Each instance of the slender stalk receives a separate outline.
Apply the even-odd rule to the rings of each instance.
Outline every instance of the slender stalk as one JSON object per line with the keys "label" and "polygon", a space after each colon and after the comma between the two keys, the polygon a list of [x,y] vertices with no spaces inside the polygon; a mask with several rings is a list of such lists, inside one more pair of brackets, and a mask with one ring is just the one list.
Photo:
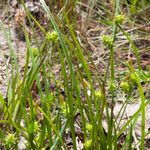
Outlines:
{"label": "slender stalk", "polygon": [[119,30],[120,29],[121,30],[128,40],[131,45],[131,47],[132,47],[135,54],[136,59],[137,61],[138,69],[141,70],[142,70],[140,62],[140,60],[138,52],[138,48],[137,48],[132,40],[127,32],[126,33],[118,23]]}

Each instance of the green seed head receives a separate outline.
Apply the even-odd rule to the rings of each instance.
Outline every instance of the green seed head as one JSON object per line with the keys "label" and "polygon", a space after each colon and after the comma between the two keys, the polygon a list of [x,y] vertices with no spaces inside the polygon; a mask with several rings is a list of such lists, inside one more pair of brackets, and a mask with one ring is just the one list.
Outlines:
{"label": "green seed head", "polygon": [[46,35],[47,40],[54,42],[56,39],[57,41],[58,35],[59,34],[55,31],[51,32],[48,32]]}
{"label": "green seed head", "polygon": [[6,136],[5,141],[5,145],[9,145],[10,147],[10,145],[15,143],[16,141],[15,135],[10,133]]}
{"label": "green seed head", "polygon": [[99,91],[95,91],[95,96],[100,99],[104,99],[104,95],[100,89]]}
{"label": "green seed head", "polygon": [[121,82],[120,86],[125,93],[129,93],[131,89],[131,87],[128,82],[123,82],[125,81]]}
{"label": "green seed head", "polygon": [[64,116],[67,116],[68,113],[69,115],[70,111],[69,106],[64,102],[62,102],[61,106],[62,114],[63,112]]}
{"label": "green seed head", "polygon": [[33,47],[35,48],[32,48],[32,52],[34,57],[38,56],[39,52],[37,47]]}
{"label": "green seed head", "polygon": [[87,123],[86,124],[86,130],[90,131],[94,128],[93,127],[91,124]]}
{"label": "green seed head", "polygon": [[116,85],[114,81],[111,81],[108,83],[110,92],[112,92],[116,90]]}
{"label": "green seed head", "polygon": [[85,148],[90,148],[92,144],[92,140],[89,140],[85,142],[84,145]]}
{"label": "green seed head", "polygon": [[125,16],[123,15],[117,15],[116,17],[115,15],[114,22],[117,24],[122,24],[125,19]]}
{"label": "green seed head", "polygon": [[107,35],[103,35],[102,38],[102,42],[103,40],[104,45],[111,46],[113,45],[113,41],[111,36]]}

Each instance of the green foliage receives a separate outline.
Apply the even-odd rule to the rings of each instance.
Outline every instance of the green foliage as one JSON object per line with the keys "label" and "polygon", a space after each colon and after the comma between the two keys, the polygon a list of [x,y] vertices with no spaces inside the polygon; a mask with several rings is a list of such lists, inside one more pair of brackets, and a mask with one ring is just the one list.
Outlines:
{"label": "green foliage", "polygon": [[[16,147],[16,142],[22,137],[24,137],[28,149],[49,149],[53,150],[62,148],[67,150],[67,146],[64,139],[65,133],[68,128],[70,130],[71,138],[73,145],[73,149],[77,150],[75,118],[76,120],[76,114],[80,114],[79,124],[81,124],[82,138],[83,139],[82,143],[85,150],[96,149],[118,149],[118,141],[121,134],[127,131],[127,137],[122,148],[128,148],[132,149],[132,134],[139,114],[141,114],[141,141],[137,141],[141,143],[141,149],[144,149],[145,129],[145,108],[149,103],[149,101],[145,101],[144,91],[142,86],[142,82],[148,82],[149,76],[142,71],[142,69],[139,57],[139,50],[136,46],[130,35],[130,33],[125,31],[123,24],[126,20],[122,12],[120,12],[120,1],[116,0],[116,7],[114,19],[107,18],[107,23],[104,25],[108,25],[110,30],[109,33],[100,38],[105,46],[105,48],[108,52],[107,68],[104,72],[104,76],[99,77],[96,73],[91,71],[89,65],[90,58],[81,45],[79,38],[76,32],[76,28],[74,24],[74,18],[70,18],[69,14],[75,13],[68,8],[73,3],[73,11],[80,1],[59,1],[60,5],[57,6],[58,10],[54,10],[52,6],[53,3],[50,0],[50,7],[44,0],[40,0],[41,5],[47,16],[50,22],[50,27],[47,32],[34,17],[27,11],[30,19],[32,19],[43,34],[42,42],[37,40],[34,48],[32,45],[32,41],[29,37],[28,33],[26,29],[24,31],[26,42],[27,51],[26,52],[26,60],[22,77],[19,72],[19,68],[17,59],[12,47],[12,43],[2,23],[1,24],[9,46],[12,62],[12,75],[8,86],[7,103],[0,94],[0,107],[2,111],[0,115],[0,123],[6,124],[0,131],[0,142],[9,149],[13,146]],[[134,69],[131,63],[124,63],[128,69],[127,77],[120,82],[117,80],[115,52],[115,47],[119,33],[120,32],[131,46],[137,62],[138,69]],[[121,126],[120,125],[127,106],[132,97],[132,91],[134,87],[138,87],[138,93],[141,101],[139,109]],[[121,108],[116,116],[113,115],[114,110],[114,106],[116,102],[116,96],[120,91],[125,98]],[[136,9],[146,5],[145,1],[142,6],[138,0],[131,0],[129,6],[132,13],[136,11]],[[53,72],[53,67],[56,63],[54,57],[55,56],[61,67],[59,74]],[[103,127],[104,117],[108,128]],[[95,83],[98,88],[99,89],[95,89]],[[119,82],[121,90],[118,89]],[[55,11],[59,13],[55,16]],[[95,67],[93,62],[91,59],[91,63]],[[11,131],[16,131],[13,135]],[[7,131],[5,134],[2,130]],[[106,22],[106,18],[102,20]],[[17,72],[13,72],[15,68]],[[103,8],[107,13],[109,12]]]}
{"label": "green foliage", "polygon": [[129,3],[129,7],[132,14],[133,12],[133,14],[137,12],[141,9],[142,9],[147,6],[150,2],[147,0],[131,0],[127,3]]}

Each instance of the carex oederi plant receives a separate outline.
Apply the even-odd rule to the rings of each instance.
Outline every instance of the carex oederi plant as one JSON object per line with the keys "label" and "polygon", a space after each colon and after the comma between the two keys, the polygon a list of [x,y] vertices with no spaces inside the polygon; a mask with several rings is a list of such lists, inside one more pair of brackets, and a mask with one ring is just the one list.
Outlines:
{"label": "carex oederi plant", "polygon": [[[111,30],[99,38],[101,42],[101,47],[106,49],[108,57],[105,63],[105,69],[103,75],[98,73],[98,69],[90,55],[91,54],[82,43],[78,34],[78,26],[77,22],[79,18],[77,12],[84,3],[81,1],[53,1],[39,0],[42,12],[47,17],[41,17],[40,21],[29,9],[23,0],[20,2],[26,14],[26,18],[32,34],[30,35],[29,29],[24,21],[20,26],[24,36],[26,47],[25,62],[23,66],[23,70],[20,74],[20,69],[18,56],[12,44],[10,32],[6,30],[2,21],[0,25],[8,45],[11,60],[11,75],[7,73],[8,78],[7,87],[7,94],[5,99],[1,94],[0,99],[0,105],[1,111],[0,124],[2,124],[0,131],[0,143],[4,149],[19,149],[20,145],[27,149],[68,149],[71,145],[73,150],[80,149],[89,149],[99,150],[110,149],[133,149],[133,147],[144,150],[145,136],[145,109],[149,102],[145,99],[144,90],[142,86],[142,81],[146,82],[149,77],[142,69],[139,54],[139,49],[134,42],[130,33],[126,31],[124,27],[129,18],[128,14],[132,16],[139,9],[147,7],[147,0],[140,3],[137,1],[121,1],[119,0],[108,2],[103,1],[103,3],[99,8],[107,14],[97,21],[105,26],[102,27]],[[132,60],[126,61],[120,60],[119,62],[124,65],[127,70],[124,75],[118,77],[116,56],[118,35],[121,35],[125,38],[131,49],[136,60],[136,69],[134,66]],[[138,90],[140,101],[140,107],[130,118],[126,119],[123,125],[121,123],[127,108],[132,99],[135,86]],[[141,116],[141,139],[133,142],[133,133],[140,114]],[[87,1],[92,6],[86,9],[87,21],[92,20],[92,13],[99,1]],[[117,96],[120,92],[124,95],[124,99],[118,113],[114,114],[115,107],[117,104]],[[126,7],[126,12],[121,11],[123,7]],[[89,63],[94,69],[94,73],[91,69]],[[122,144],[120,140],[123,136],[124,138]],[[67,143],[66,137],[68,137],[69,143]]]}

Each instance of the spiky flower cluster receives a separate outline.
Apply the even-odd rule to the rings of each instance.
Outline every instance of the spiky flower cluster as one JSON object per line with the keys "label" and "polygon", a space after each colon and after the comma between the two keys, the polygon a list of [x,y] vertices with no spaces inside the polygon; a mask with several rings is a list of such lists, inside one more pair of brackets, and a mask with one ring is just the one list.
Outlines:
{"label": "spiky flower cluster", "polygon": [[52,42],[56,41],[58,37],[58,33],[55,31],[51,32],[48,32],[46,35],[47,40],[52,41]]}
{"label": "spiky flower cluster", "polygon": [[103,44],[107,46],[112,46],[113,44],[113,40],[111,36],[107,35],[103,35],[102,38]]}
{"label": "spiky flower cluster", "polygon": [[123,15],[116,15],[114,19],[114,22],[117,24],[122,24],[125,19],[125,16]]}

